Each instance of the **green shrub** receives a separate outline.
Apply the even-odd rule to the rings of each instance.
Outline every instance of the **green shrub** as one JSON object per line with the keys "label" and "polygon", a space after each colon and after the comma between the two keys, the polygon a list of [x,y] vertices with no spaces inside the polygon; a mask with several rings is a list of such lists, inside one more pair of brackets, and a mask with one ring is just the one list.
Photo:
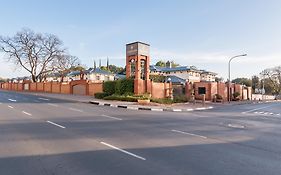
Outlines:
{"label": "green shrub", "polygon": [[101,92],[103,93],[96,93],[94,94],[95,98],[100,99],[102,99],[110,95],[107,93]]}
{"label": "green shrub", "polygon": [[119,79],[121,80],[114,81],[110,81],[104,82],[103,87],[103,91],[108,94],[112,95],[113,94],[120,94],[118,95],[129,94],[134,93],[134,80],[132,79]]}
{"label": "green shrub", "polygon": [[121,86],[122,80],[116,80],[118,81],[114,81],[116,82],[115,86],[115,90],[114,94],[117,94],[122,95],[121,88]]}
{"label": "green shrub", "polygon": [[169,98],[164,98],[158,99],[152,98],[151,101],[152,102],[163,104],[172,104],[173,102],[173,100]]}
{"label": "green shrub", "polygon": [[126,96],[114,94],[113,95],[105,97],[104,100],[113,100],[124,101],[133,102],[137,102],[138,98],[139,97],[130,96]]}
{"label": "green shrub", "polygon": [[234,92],[233,95],[234,99],[238,98],[240,95],[240,93],[238,92]]}
{"label": "green shrub", "polygon": [[180,95],[182,96],[175,96],[173,100],[174,103],[184,103],[189,101],[189,99],[184,95]]}
{"label": "green shrub", "polygon": [[104,81],[103,88],[104,93],[106,93],[110,95],[114,94],[115,92],[116,81],[106,81],[105,83]]}
{"label": "green shrub", "polygon": [[150,79],[154,82],[165,82],[165,76],[161,75],[150,75],[149,78]]}
{"label": "green shrub", "polygon": [[120,81],[120,89],[119,87],[120,91],[120,95],[121,93],[122,95],[128,93],[134,93],[134,80],[132,79],[122,79],[117,81]]}
{"label": "green shrub", "polygon": [[218,100],[220,100],[224,98],[219,94],[215,94],[215,98]]}

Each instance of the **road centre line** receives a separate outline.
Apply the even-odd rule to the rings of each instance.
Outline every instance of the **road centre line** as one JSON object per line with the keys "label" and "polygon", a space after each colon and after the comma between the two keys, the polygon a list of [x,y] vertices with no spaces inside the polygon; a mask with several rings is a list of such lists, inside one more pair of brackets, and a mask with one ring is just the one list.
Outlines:
{"label": "road centre line", "polygon": [[31,116],[33,115],[27,112],[23,111],[21,112],[27,115]]}
{"label": "road centre line", "polygon": [[192,136],[199,137],[205,139],[207,139],[207,137],[195,134],[191,133],[189,133],[177,130],[170,130],[173,132],[179,133]]}
{"label": "road centre line", "polygon": [[46,101],[49,101],[51,99],[43,98],[38,98],[38,99]]}
{"label": "road centre line", "polygon": [[83,112],[84,111],[74,108],[67,108],[70,110],[79,112]]}
{"label": "road centre line", "polygon": [[56,123],[50,121],[46,121],[46,122],[61,128],[65,129],[66,127],[63,126]]}
{"label": "road centre line", "polygon": [[266,106],[259,108],[257,108],[250,110],[242,112],[242,114],[243,114],[256,111],[262,109],[268,108],[272,106],[276,106],[274,105],[268,105],[270,106]]}
{"label": "road centre line", "polygon": [[142,160],[146,160],[146,159],[142,157],[127,151],[114,146],[104,142],[99,142],[102,144],[109,147],[117,150],[124,153],[134,157]]}
{"label": "road centre line", "polygon": [[15,107],[8,105],[9,108],[13,109]]}
{"label": "road centre line", "polygon": [[124,120],[120,118],[119,118],[106,115],[103,114],[102,116],[104,117],[113,119],[118,120]]}
{"label": "road centre line", "polygon": [[227,126],[231,128],[244,129],[245,127],[246,126],[235,124],[228,124]]}
{"label": "road centre line", "polygon": [[12,102],[16,102],[18,100],[12,99],[7,99]]}
{"label": "road centre line", "polygon": [[50,103],[46,103],[51,106],[58,107],[58,105]]}

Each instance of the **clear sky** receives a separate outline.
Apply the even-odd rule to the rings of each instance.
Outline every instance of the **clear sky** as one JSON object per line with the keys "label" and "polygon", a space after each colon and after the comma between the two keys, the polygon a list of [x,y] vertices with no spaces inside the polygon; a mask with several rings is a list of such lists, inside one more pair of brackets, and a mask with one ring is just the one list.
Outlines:
{"label": "clear sky", "polygon": [[[173,60],[182,65],[194,65],[201,69],[205,69],[219,73],[219,76],[227,78],[227,64],[230,57],[239,54],[247,53],[249,55],[232,61],[232,78],[241,77],[249,77],[258,73],[265,68],[281,65],[281,0],[275,0],[149,0],[141,0],[137,1],[127,0],[47,0],[16,0],[8,1],[0,0],[0,35],[11,36],[23,28],[30,28],[36,32],[56,34],[62,41],[71,54],[79,57],[83,64],[89,67],[93,65],[93,60],[102,59],[104,65],[108,56],[111,63],[121,66],[125,66],[125,44],[134,41],[141,41],[151,44],[152,64],[160,60]],[[28,75],[24,70],[19,70],[2,60],[3,54],[0,54],[0,77],[12,77]]]}

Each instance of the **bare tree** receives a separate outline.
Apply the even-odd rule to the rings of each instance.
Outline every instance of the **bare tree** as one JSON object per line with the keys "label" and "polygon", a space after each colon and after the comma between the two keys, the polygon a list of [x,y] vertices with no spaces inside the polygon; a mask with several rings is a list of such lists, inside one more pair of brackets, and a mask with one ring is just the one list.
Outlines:
{"label": "bare tree", "polygon": [[271,93],[276,94],[281,94],[281,66],[278,66],[276,67],[264,70],[261,74],[265,76],[265,78],[269,79],[270,83],[271,84],[273,88],[273,92]]}
{"label": "bare tree", "polygon": [[60,39],[54,35],[50,34],[44,34],[36,33],[29,29],[23,29],[22,31],[18,32],[15,36],[11,37],[6,37],[0,36],[0,51],[6,53],[8,61],[13,62],[16,66],[20,66],[30,73],[33,82],[37,81],[46,74],[54,70],[54,62],[57,62],[65,52],[65,49],[62,48],[62,43]]}
{"label": "bare tree", "polygon": [[58,60],[54,62],[54,67],[56,72],[58,72],[61,78],[61,82],[63,82],[63,80],[67,73],[71,72],[73,67],[78,67],[76,66],[80,65],[80,61],[79,61],[78,57],[64,54],[65,55],[61,55],[59,59],[56,59]]}

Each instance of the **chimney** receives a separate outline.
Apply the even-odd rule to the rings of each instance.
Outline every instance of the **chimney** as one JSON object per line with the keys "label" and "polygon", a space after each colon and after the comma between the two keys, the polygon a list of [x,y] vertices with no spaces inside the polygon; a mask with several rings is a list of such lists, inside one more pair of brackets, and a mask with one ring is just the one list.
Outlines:
{"label": "chimney", "polygon": [[172,63],[169,61],[167,61],[166,64],[166,68],[171,68],[172,67]]}

